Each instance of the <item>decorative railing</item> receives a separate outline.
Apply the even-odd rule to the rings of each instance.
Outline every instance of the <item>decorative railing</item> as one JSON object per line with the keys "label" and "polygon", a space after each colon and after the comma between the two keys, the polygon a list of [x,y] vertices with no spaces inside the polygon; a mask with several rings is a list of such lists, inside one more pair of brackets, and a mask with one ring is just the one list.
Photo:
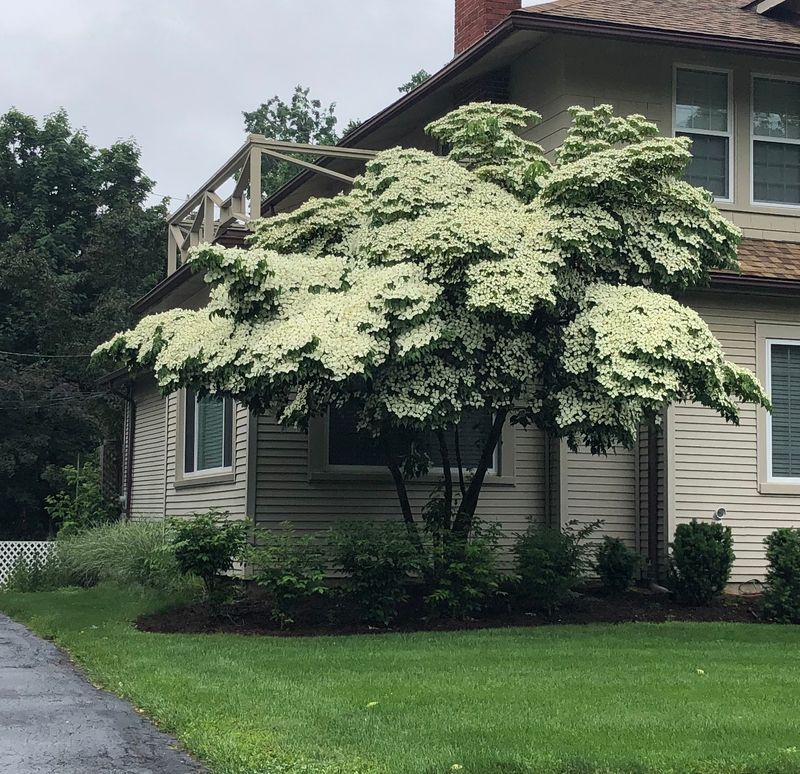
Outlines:
{"label": "decorative railing", "polygon": [[[236,223],[245,225],[261,215],[262,190],[261,181],[262,160],[264,156],[310,170],[350,185],[354,178],[318,163],[325,158],[339,158],[355,160],[369,160],[375,156],[376,151],[335,146],[305,144],[272,140],[258,134],[249,134],[247,140],[231,158],[193,195],[171,214],[168,221],[168,274],[173,273],[184,261],[189,249],[203,242],[212,242],[223,232]],[[233,191],[224,199],[218,192],[227,182],[234,180]],[[314,159],[308,160],[289,154],[304,154]]]}

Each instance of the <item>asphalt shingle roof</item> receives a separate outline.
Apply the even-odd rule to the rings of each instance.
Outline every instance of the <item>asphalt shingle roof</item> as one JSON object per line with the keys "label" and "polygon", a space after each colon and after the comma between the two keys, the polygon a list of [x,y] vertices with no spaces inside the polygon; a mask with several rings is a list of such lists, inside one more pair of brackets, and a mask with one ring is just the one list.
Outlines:
{"label": "asphalt shingle roof", "polygon": [[545,4],[522,8],[524,12],[558,18],[595,22],[680,33],[727,37],[732,39],[786,44],[800,46],[800,21],[796,15],[777,13],[769,16],[759,14],[754,10],[756,3],[751,0],[658,0],[557,0]]}

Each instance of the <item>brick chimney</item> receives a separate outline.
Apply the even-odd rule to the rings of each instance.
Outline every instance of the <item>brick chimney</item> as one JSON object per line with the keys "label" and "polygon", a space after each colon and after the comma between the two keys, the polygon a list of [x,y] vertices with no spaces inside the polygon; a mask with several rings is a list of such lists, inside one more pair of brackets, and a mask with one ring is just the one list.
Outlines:
{"label": "brick chimney", "polygon": [[481,38],[499,24],[513,11],[521,8],[521,0],[455,0],[455,43],[454,52],[456,56]]}

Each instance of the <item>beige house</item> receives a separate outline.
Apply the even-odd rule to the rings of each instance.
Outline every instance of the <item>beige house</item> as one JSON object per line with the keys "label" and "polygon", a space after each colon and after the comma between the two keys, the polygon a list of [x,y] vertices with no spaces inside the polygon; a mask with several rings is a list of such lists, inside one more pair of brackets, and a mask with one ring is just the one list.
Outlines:
{"label": "beige house", "polygon": [[[772,417],[745,406],[740,427],[731,426],[709,411],[690,404],[670,407],[659,437],[642,436],[637,448],[600,457],[570,451],[538,430],[507,427],[479,508],[483,518],[500,521],[509,537],[533,522],[547,524],[605,519],[604,529],[660,564],[676,525],[694,518],[709,519],[721,508],[735,535],[735,583],[764,576],[763,538],[777,526],[800,526],[800,39],[800,2],[793,0],[561,0],[521,9],[516,0],[456,0],[455,58],[428,81],[353,131],[317,165],[305,170],[262,204],[262,215],[289,210],[311,195],[327,195],[343,189],[368,155],[346,149],[380,149],[400,144],[431,148],[422,127],[458,104],[478,99],[518,102],[542,113],[544,120],[529,135],[550,151],[560,144],[569,123],[568,107],[612,103],[618,112],[645,114],[667,134],[688,134],[695,142],[689,180],[714,192],[720,209],[744,230],[741,275],[717,273],[710,288],[691,293],[685,300],[702,314],[735,362],[757,371],[776,403]],[[150,377],[127,383],[130,397],[124,456],[126,508],[132,518],[156,518],[215,507],[265,526],[289,519],[301,529],[317,529],[341,518],[400,518],[395,492],[387,470],[344,416],[321,418],[306,433],[285,428],[230,402],[199,401],[185,391],[162,398]],[[142,315],[178,305],[202,305],[207,300],[202,280],[181,263],[186,248],[204,239],[240,244],[248,209],[244,194],[248,179],[256,180],[262,153],[281,156],[282,145],[255,136],[171,219],[169,276],[136,304]],[[433,481],[418,481],[411,491],[418,507],[429,496]],[[240,182],[225,201],[219,188],[234,174]]]}

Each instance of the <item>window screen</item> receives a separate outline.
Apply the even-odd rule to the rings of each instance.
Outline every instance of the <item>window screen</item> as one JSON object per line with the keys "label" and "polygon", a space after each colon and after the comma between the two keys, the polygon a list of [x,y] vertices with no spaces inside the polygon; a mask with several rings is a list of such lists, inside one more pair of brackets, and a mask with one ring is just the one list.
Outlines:
{"label": "window screen", "polygon": [[755,78],[753,82],[753,197],[756,202],[787,204],[800,204],[800,83],[789,82],[765,78]]}
{"label": "window screen", "polygon": [[228,398],[218,398],[210,396],[199,397],[191,390],[186,391],[184,466],[185,472],[197,472],[230,467],[232,463],[232,420],[233,410],[232,401]]}
{"label": "window screen", "polygon": [[693,142],[691,151],[693,156],[686,170],[686,180],[694,185],[709,189],[717,198],[728,198],[730,189],[729,173],[730,167],[730,119],[728,73],[679,68],[676,72],[674,122],[676,135],[690,137]]}
{"label": "window screen", "polygon": [[800,344],[784,344],[772,343],[770,361],[771,367],[770,380],[773,409],[771,417],[771,476],[777,478],[800,478]]}

